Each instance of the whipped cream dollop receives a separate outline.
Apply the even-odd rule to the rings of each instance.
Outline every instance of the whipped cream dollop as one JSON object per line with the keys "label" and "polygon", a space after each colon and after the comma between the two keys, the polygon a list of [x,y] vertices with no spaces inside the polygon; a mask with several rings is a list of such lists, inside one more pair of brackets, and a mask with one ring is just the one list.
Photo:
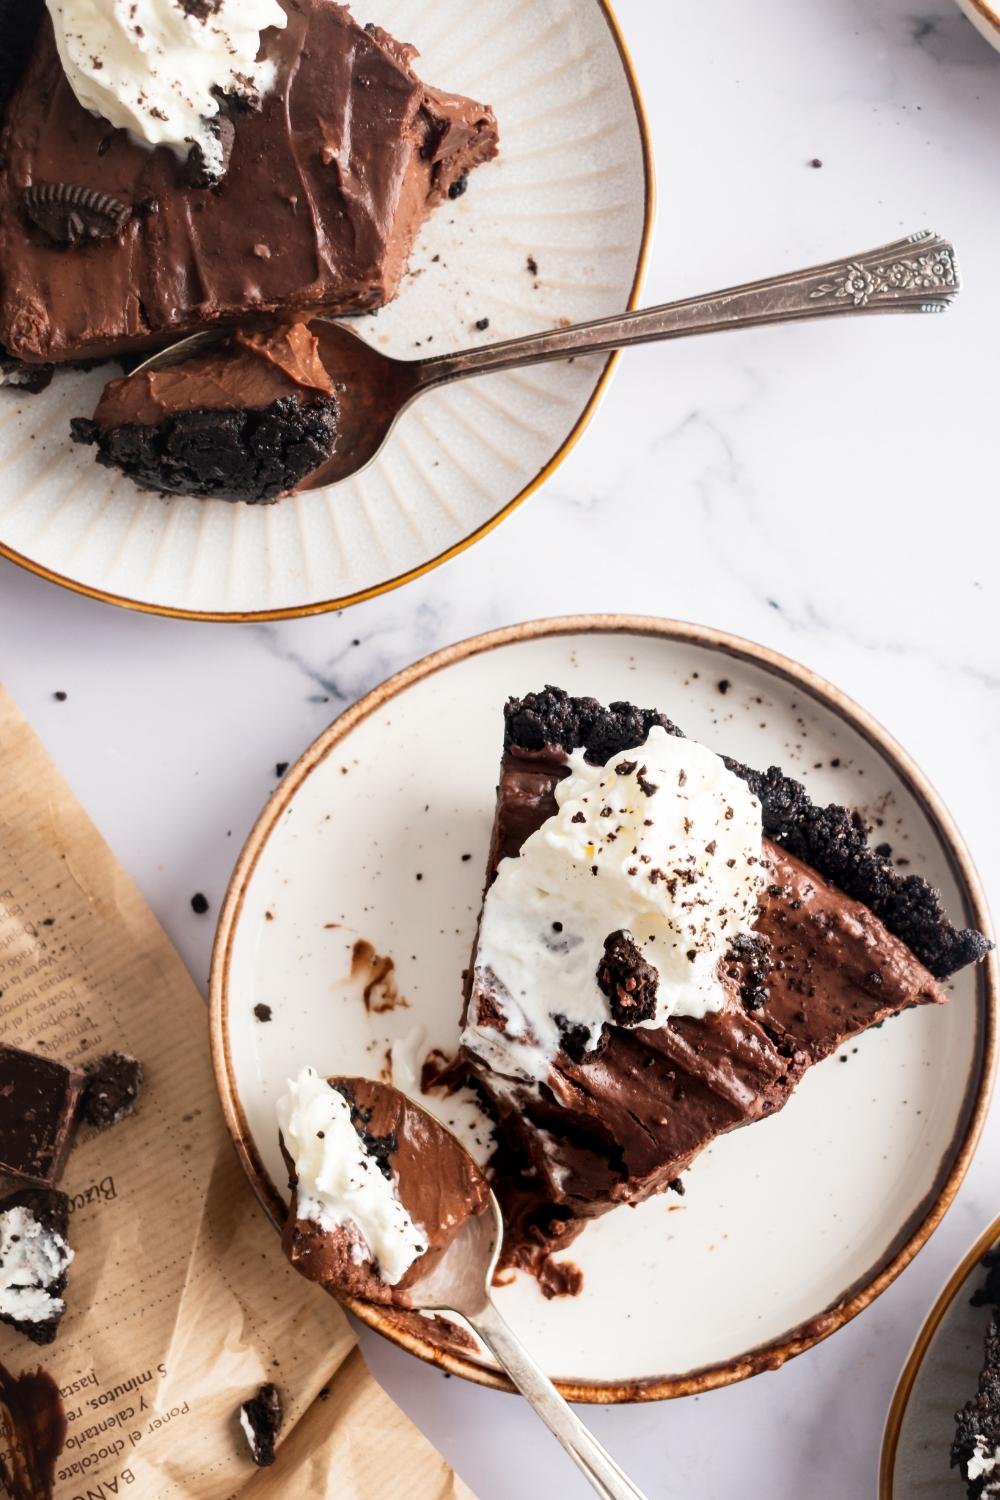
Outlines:
{"label": "whipped cream dollop", "polygon": [[64,1301],[52,1291],[67,1269],[75,1254],[60,1235],[45,1227],[27,1207],[17,1206],[0,1214],[0,1313],[19,1322],[46,1322],[64,1313]]}
{"label": "whipped cream dollop", "polygon": [[285,27],[288,18],[277,0],[47,0],[59,55],[70,86],[81,105],[150,146],[165,145],[184,155],[193,144],[200,147],[208,173],[218,175],[223,169],[223,147],[212,124],[220,110],[217,93],[263,94],[274,84],[274,65],[256,62],[264,29]]}
{"label": "whipped cream dollop", "polygon": [[594,1049],[613,1011],[598,978],[608,936],[624,930],[656,976],[655,1012],[638,1024],[656,1028],[673,1016],[703,1016],[726,1002],[719,966],[735,938],[752,934],[763,879],[761,806],[750,790],[710,749],[654,726],[643,746],[617,754],[604,766],[590,765],[579,752],[569,758],[570,775],[555,788],[558,811],[527,839],[518,857],[503,859],[485,899],[476,960],[476,982],[462,1042],[496,1073],[543,1082],[567,1029],[583,1028],[587,1049]]}
{"label": "whipped cream dollop", "polygon": [[970,1481],[983,1478],[990,1479],[990,1483],[985,1486],[982,1492],[984,1496],[989,1495],[1000,1494],[1000,1449],[993,1449],[987,1439],[981,1435],[977,1435],[975,1448],[967,1463],[965,1477]]}
{"label": "whipped cream dollop", "polygon": [[[284,1146],[293,1162],[297,1181],[297,1219],[318,1224],[322,1230],[333,1231],[353,1226],[376,1263],[383,1282],[395,1286],[416,1259],[428,1249],[428,1236],[412,1219],[399,1198],[396,1183],[383,1174],[354,1127],[348,1100],[310,1067],[305,1067],[289,1085],[276,1110]],[[364,1258],[359,1242],[357,1260]]]}

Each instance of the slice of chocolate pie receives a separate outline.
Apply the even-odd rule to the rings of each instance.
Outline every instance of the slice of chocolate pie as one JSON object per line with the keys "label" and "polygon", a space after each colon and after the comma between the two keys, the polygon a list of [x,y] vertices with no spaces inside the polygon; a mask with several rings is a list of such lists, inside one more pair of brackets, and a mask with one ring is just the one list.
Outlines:
{"label": "slice of chocolate pie", "polygon": [[377,308],[395,296],[418,230],[437,203],[464,190],[466,173],[497,153],[497,125],[489,107],[426,86],[413,71],[414,52],[374,25],[361,26],[335,0],[143,0],[139,3],[7,0],[0,7],[0,89],[7,94],[0,148],[0,356],[37,367],[154,349],[192,332],[268,313],[291,322],[299,312],[355,313]]}
{"label": "slice of chocolate pie", "polygon": [[688,740],[660,713],[617,702],[607,707],[551,688],[507,704],[505,741],[483,909],[467,986],[461,1056],[499,1124],[494,1183],[508,1222],[505,1257],[553,1286],[545,1263],[593,1217],[673,1187],[700,1151],[719,1135],[780,1110],[808,1067],[860,1032],[911,1006],[947,1000],[938,981],[985,955],[987,939],[949,925],[937,894],[918,875],[902,874],[868,845],[862,825],[841,807],[820,808],[775,767],[763,775]]}

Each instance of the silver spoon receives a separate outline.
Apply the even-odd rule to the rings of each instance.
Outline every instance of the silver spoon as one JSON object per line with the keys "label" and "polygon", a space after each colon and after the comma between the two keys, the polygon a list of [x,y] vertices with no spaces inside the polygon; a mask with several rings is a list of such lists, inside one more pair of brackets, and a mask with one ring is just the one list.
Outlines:
{"label": "silver spoon", "polygon": [[[935,313],[945,310],[961,287],[954,247],[931,231],[925,231],[856,256],[662,306],[417,361],[401,361],[379,353],[346,326],[320,317],[309,324],[319,342],[321,357],[334,381],[340,408],[340,429],[336,453],[299,485],[301,490],[339,483],[368,466],[381,450],[402,413],[424,392],[467,378],[700,333],[816,318],[888,312]],[[222,329],[180,341],[141,364],[136,373],[177,363],[225,335]]]}
{"label": "silver spoon", "polygon": [[[473,1203],[442,1255],[436,1251],[423,1257],[429,1268],[422,1274],[419,1259],[395,1289],[382,1284],[379,1289],[392,1304],[410,1310],[461,1315],[471,1326],[603,1500],[645,1500],[642,1494],[574,1413],[507,1324],[492,1301],[491,1288],[505,1233],[500,1207],[477,1164],[459,1140],[428,1111],[391,1086],[358,1079],[336,1079],[337,1086],[346,1084],[368,1102],[384,1101],[390,1109],[400,1108],[406,1137],[420,1140],[421,1158],[411,1170],[423,1178],[428,1167],[436,1167],[438,1177],[465,1180],[470,1186]],[[414,1185],[399,1168],[399,1150],[391,1157],[398,1195],[405,1207]],[[336,1294],[342,1289],[326,1280],[327,1289]]]}

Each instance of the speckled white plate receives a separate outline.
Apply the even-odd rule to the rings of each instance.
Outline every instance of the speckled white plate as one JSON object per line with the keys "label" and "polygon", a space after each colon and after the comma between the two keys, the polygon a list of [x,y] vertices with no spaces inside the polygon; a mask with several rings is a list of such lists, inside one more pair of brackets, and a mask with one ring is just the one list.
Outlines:
{"label": "speckled white plate", "polygon": [[975,1395],[984,1355],[984,1341],[990,1309],[970,1306],[971,1294],[982,1285],[986,1274],[980,1263],[986,1252],[1000,1246],[1000,1219],[978,1239],[946,1284],[918,1337],[905,1366],[888,1415],[882,1449],[879,1500],[959,1500],[965,1490],[956,1470],[950,1467],[950,1449],[955,1433],[955,1413]]}
{"label": "speckled white plate", "polygon": [[[212,974],[213,1037],[218,1081],[227,1117],[253,1184],[276,1220],[285,1205],[273,1107],[287,1075],[308,1061],[324,1072],[379,1074],[390,1064],[399,1085],[414,1089],[427,1048],[454,1049],[492,819],[505,698],[553,681],[575,691],[662,707],[691,735],[753,764],[779,763],[804,779],[814,796],[864,806],[897,852],[941,886],[954,919],[987,922],[975,875],[946,814],[919,773],[875,722],[814,675],[768,651],[711,631],[661,621],[589,617],[511,628],[438,653],[389,681],[338,719],[291,770],[268,804],[237,866],[221,918]],[[776,1365],[834,1330],[874,1298],[919,1249],[950,1203],[978,1137],[995,1061],[995,999],[989,970],[955,980],[951,1006],[919,1009],[868,1035],[810,1073],[783,1113],[719,1141],[692,1167],[683,1201],[671,1195],[612,1213],[586,1230],[571,1252],[586,1277],[581,1298],[547,1302],[526,1276],[498,1293],[504,1312],[551,1373],[578,1399],[614,1401],[680,1394],[725,1383]],[[368,1321],[413,1350],[475,1380],[496,1380],[488,1364],[439,1352],[377,1311],[358,1309]],[[391,987],[375,987],[371,1012],[362,997],[372,969],[351,959],[359,941],[395,962]],[[430,1099],[429,1105],[481,1147],[486,1130],[474,1104]],[[270,1022],[255,1019],[256,1005],[270,1007]]]}
{"label": "speckled white plate", "polygon": [[[108,372],[62,375],[45,394],[30,399],[0,390],[0,552],[50,578],[94,597],[169,615],[272,618],[341,607],[408,581],[479,539],[548,477],[581,433],[608,379],[613,360],[590,358],[481,379],[430,394],[406,414],[377,463],[352,481],[263,508],[145,495],[68,441],[70,417],[91,414]],[[472,174],[468,194],[436,211],[421,236],[398,300],[375,316],[351,322],[362,335],[396,357],[414,358],[611,314],[636,303],[652,226],[652,172],[648,136],[636,82],[607,0],[376,0],[363,14],[419,48],[421,73],[434,84],[493,103],[501,130],[501,157]],[[476,321],[489,317],[489,331],[477,332]]]}

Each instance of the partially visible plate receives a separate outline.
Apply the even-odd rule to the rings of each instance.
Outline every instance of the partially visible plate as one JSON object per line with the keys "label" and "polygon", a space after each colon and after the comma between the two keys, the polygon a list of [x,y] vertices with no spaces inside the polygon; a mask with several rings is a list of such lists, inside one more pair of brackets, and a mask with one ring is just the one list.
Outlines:
{"label": "partially visible plate", "polygon": [[949,1463],[957,1411],[975,1395],[984,1355],[984,1341],[990,1309],[970,1306],[970,1297],[984,1283],[983,1255],[1000,1246],[1000,1218],[978,1240],[949,1279],[921,1331],[905,1365],[890,1408],[882,1445],[879,1500],[957,1500],[964,1492],[963,1483]]}
{"label": "partially visible plate", "polygon": [[[286,1211],[273,1108],[287,1077],[307,1061],[323,1071],[389,1076],[407,1090],[419,1089],[420,1062],[430,1047],[452,1052],[457,1041],[462,971],[468,962],[481,894],[507,697],[553,682],[578,692],[660,706],[693,736],[754,765],[783,764],[819,798],[863,806],[898,854],[940,886],[952,917],[984,926],[988,919],[974,872],[944,809],[911,761],[868,715],[807,670],[764,649],[708,629],[654,620],[586,617],[510,628],[465,642],[406,669],[341,716],[288,774],[264,810],[237,866],[220,921],[211,984],[215,1070],[228,1122],[255,1189],[276,1223]],[[637,1400],[707,1389],[773,1367],[829,1334],[874,1299],[921,1247],[946,1210],[971,1158],[988,1100],[995,1060],[995,973],[982,967],[957,977],[950,1006],[921,1008],[871,1033],[810,1073],[784,1112],[716,1142],[694,1165],[683,1201],[671,1195],[609,1214],[586,1230],[570,1251],[586,1278],[582,1297],[548,1302],[524,1276],[498,1293],[503,1311],[551,1375],[577,1400]],[[381,1311],[357,1307],[360,1316],[406,1347],[472,1379],[498,1383],[487,1360],[439,1350],[416,1325],[402,1329]],[[489,1132],[473,1101],[425,1100],[481,1152]],[[395,965],[379,984],[373,953]]]}
{"label": "partially visible plate", "polygon": [[980,32],[994,47],[1000,50],[1000,5],[994,0],[957,0],[959,6]]}
{"label": "partially visible plate", "polygon": [[[45,394],[30,399],[0,390],[0,553],[68,587],[120,604],[173,616],[271,619],[342,607],[410,580],[481,538],[550,475],[581,433],[608,380],[614,359],[593,357],[470,381],[426,396],[404,417],[379,461],[354,480],[266,507],[154,497],[96,465],[92,451],[70,445],[69,418],[90,414],[109,371],[62,375]],[[653,211],[651,152],[638,87],[608,0],[377,0],[361,14],[420,47],[419,70],[432,83],[494,104],[501,129],[501,157],[473,174],[467,194],[435,212],[422,235],[396,303],[351,325],[388,354],[412,359],[612,314],[635,304],[645,268]]]}

